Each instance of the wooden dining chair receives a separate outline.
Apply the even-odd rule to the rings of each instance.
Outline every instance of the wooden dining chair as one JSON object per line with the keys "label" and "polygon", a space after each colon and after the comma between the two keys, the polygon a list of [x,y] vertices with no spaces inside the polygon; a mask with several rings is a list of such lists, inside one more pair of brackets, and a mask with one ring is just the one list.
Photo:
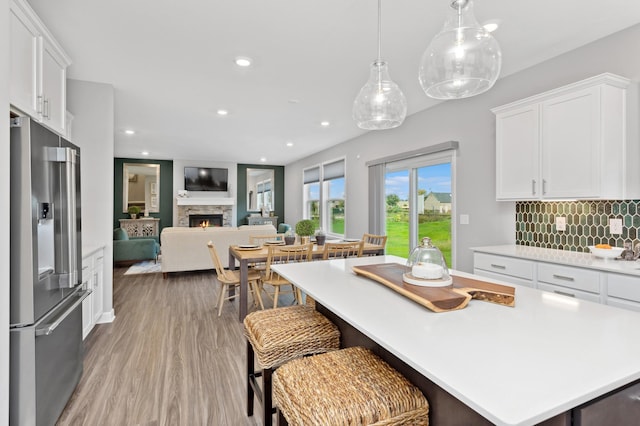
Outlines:
{"label": "wooden dining chair", "polygon": [[[239,287],[240,283],[239,271],[233,271],[225,270],[218,255],[214,244],[210,240],[207,244],[217,274],[217,278],[221,285],[219,291],[217,304],[219,317],[221,315],[222,307],[225,300],[231,300],[238,296],[236,291],[233,296],[225,296],[228,292],[230,286]],[[252,295],[255,307],[260,307],[260,309],[264,309],[263,303],[261,297],[259,281],[261,277],[259,272],[250,270],[248,274],[249,291]]]}
{"label": "wooden dining chair", "polygon": [[[293,294],[295,301],[300,304],[300,293],[294,285],[283,277],[282,277],[272,269],[273,265],[285,263],[307,262],[311,260],[313,247],[313,243],[306,243],[308,244],[277,246],[269,246],[266,264],[265,271],[262,277],[262,289],[265,293],[273,302],[273,307],[276,308],[278,304],[278,298],[280,294],[285,294],[281,292],[281,287],[286,286],[291,286],[291,291],[286,292]],[[273,293],[269,293],[265,287],[266,284],[274,288]]]}
{"label": "wooden dining chair", "polygon": [[353,242],[326,242],[324,246],[323,256],[323,260],[339,258],[360,257],[362,252],[362,241],[355,241]]}
{"label": "wooden dining chair", "polygon": [[[383,252],[385,248],[388,236],[384,235],[378,235],[366,233],[363,235],[362,242],[363,242],[362,246],[363,250],[367,245],[367,248],[374,248],[370,246],[379,246],[375,248]],[[363,253],[360,254],[363,255]]]}

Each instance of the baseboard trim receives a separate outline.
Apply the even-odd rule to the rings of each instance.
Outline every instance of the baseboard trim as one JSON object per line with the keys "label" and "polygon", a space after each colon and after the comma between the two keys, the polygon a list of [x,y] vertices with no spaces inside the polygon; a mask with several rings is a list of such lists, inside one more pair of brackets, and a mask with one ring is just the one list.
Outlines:
{"label": "baseboard trim", "polygon": [[109,312],[105,313],[102,314],[97,322],[98,323],[100,324],[105,323],[110,323],[114,321],[115,319],[115,313],[113,309]]}

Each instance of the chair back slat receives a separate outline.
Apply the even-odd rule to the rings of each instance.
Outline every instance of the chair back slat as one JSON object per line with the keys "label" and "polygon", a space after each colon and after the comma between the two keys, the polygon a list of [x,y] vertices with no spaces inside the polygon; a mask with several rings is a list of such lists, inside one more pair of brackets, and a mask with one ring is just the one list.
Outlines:
{"label": "chair back slat", "polygon": [[306,262],[311,260],[313,247],[313,243],[307,243],[307,244],[276,246],[269,246],[268,251],[265,274],[266,279],[271,279],[275,273],[270,267],[275,264],[289,263]]}
{"label": "chair back slat", "polygon": [[366,233],[362,237],[363,249],[365,245],[371,245],[378,246],[380,250],[384,250],[388,237],[385,235],[378,235]]}
{"label": "chair back slat", "polygon": [[217,275],[219,278],[223,278],[232,282],[233,278],[227,276],[221,261],[217,253],[215,246],[211,240],[207,244],[210,254],[216,270]]}
{"label": "chair back slat", "polygon": [[360,257],[362,252],[362,241],[357,241],[353,242],[326,242],[324,246],[323,259],[326,260],[328,259],[339,258]]}

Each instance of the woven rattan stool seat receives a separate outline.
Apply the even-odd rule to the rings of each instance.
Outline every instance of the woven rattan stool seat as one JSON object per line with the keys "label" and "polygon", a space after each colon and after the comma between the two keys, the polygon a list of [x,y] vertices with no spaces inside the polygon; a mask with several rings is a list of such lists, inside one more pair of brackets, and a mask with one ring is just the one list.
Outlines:
{"label": "woven rattan stool seat", "polygon": [[[272,424],[272,375],[275,368],[293,359],[339,349],[340,333],[336,326],[312,307],[308,306],[293,306],[254,312],[246,316],[244,322],[244,330],[247,341],[247,415],[252,416],[255,396],[259,400],[262,406],[263,418],[263,425],[268,426]],[[254,361],[256,357],[262,369],[259,373],[255,371]],[[262,390],[256,379],[262,377]]]}
{"label": "woven rattan stool seat", "polygon": [[289,425],[303,426],[316,425],[428,425],[428,402],[421,392],[401,375],[369,350],[359,347],[355,347],[291,361],[276,370],[273,377],[273,391],[274,401]]}
{"label": "woven rattan stool seat", "polygon": [[269,368],[276,367],[290,360],[303,356],[321,353],[333,350],[339,349],[340,334],[338,328],[324,316],[308,306],[297,305],[288,307],[258,311],[248,314],[244,321],[245,335],[252,346],[258,361],[262,368]]}

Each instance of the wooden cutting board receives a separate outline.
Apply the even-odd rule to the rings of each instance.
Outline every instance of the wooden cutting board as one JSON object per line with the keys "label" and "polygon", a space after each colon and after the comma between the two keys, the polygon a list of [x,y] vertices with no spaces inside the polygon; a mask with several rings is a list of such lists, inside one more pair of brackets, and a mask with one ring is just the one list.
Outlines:
{"label": "wooden cutting board", "polygon": [[461,309],[465,307],[471,299],[486,301],[513,307],[515,303],[515,288],[508,286],[452,275],[453,285],[446,287],[426,287],[409,284],[403,281],[402,276],[408,269],[405,265],[394,263],[387,263],[383,264],[354,266],[353,271],[358,274],[372,279],[388,287],[435,312],[443,312]]}

